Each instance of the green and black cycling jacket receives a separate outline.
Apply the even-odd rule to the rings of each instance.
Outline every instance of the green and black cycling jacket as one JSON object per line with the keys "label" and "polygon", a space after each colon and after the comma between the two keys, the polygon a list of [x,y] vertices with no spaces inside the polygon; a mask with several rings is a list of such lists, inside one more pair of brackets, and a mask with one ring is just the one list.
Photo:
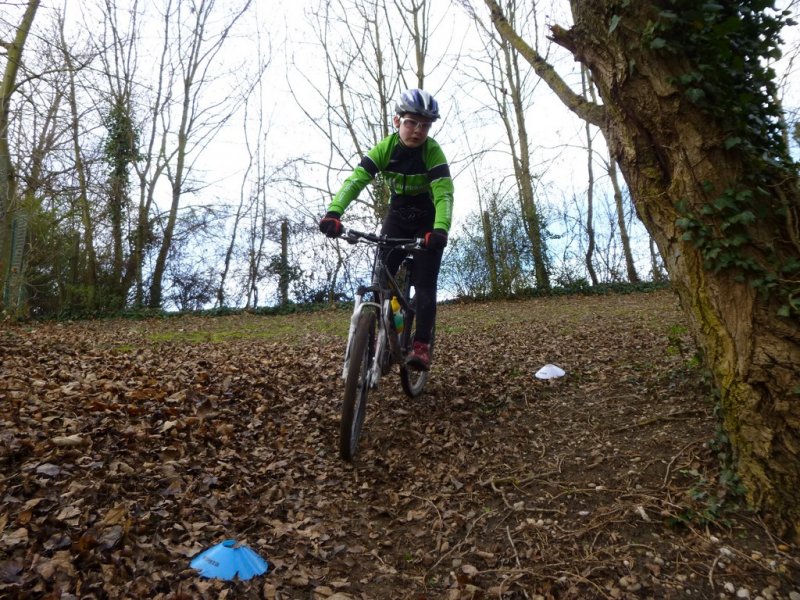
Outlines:
{"label": "green and black cycling jacket", "polygon": [[342,214],[348,206],[380,172],[392,192],[391,203],[395,208],[409,207],[429,210],[432,202],[435,213],[433,228],[448,232],[451,225],[454,188],[447,160],[439,144],[430,137],[419,148],[410,148],[403,145],[397,133],[393,133],[381,141],[367,153],[353,172],[345,181],[327,209]]}

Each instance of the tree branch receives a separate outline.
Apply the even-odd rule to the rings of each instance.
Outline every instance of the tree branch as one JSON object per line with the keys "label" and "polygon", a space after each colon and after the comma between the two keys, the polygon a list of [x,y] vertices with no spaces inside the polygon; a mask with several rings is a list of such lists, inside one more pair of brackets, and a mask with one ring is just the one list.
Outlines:
{"label": "tree branch", "polygon": [[606,111],[602,106],[588,101],[578,94],[572,91],[566,83],[549,63],[539,55],[537,51],[525,42],[516,32],[508,21],[496,0],[483,0],[490,10],[492,22],[502,37],[508,41],[529,63],[537,74],[569,109],[582,119],[602,129],[606,118]]}

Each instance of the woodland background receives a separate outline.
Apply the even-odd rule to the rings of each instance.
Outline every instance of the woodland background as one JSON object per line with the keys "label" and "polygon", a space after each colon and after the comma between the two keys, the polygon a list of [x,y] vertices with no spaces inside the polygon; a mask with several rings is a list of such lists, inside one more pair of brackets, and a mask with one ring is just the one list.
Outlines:
{"label": "woodland background", "polygon": [[[6,3],[0,21],[3,76],[0,94],[0,282],[4,315],[0,379],[2,488],[0,583],[6,591],[86,597],[113,589],[121,595],[225,595],[241,589],[199,581],[183,560],[221,535],[248,537],[276,563],[275,577],[242,590],[250,596],[392,597],[400,590],[422,597],[641,597],[728,596],[796,599],[800,425],[800,250],[794,26],[789,14],[764,1],[612,0],[567,3],[371,1],[293,3],[285,13],[259,2],[167,1],[154,12],[149,2],[44,3]],[[504,297],[578,290],[599,293],[610,283],[657,282],[667,270],[683,316],[668,291],[630,296],[557,297],[441,306],[433,382],[419,403],[402,402],[388,384],[372,406],[361,468],[347,469],[329,452],[341,388],[338,374],[347,315],[337,310],[266,321],[250,310],[345,299],[369,270],[370,256],[319,235],[315,224],[341,180],[370,145],[390,132],[391,100],[403,87],[433,90],[446,112],[433,135],[447,148],[457,182],[456,224],[442,275],[442,298]],[[140,315],[175,309],[216,308],[231,319],[29,320],[28,316]],[[345,217],[353,224],[374,229],[387,209],[387,191],[380,180]],[[535,367],[559,361],[570,376],[547,388],[530,378]]]}
{"label": "woodland background", "polygon": [[[106,0],[39,5],[20,59],[11,53],[10,42],[34,3],[5,3],[0,28],[6,72],[14,60],[20,70],[2,97],[8,118],[6,132],[15,188],[3,198],[2,301],[8,314],[76,316],[145,308],[181,309],[272,306],[346,298],[368,269],[370,259],[359,250],[323,240],[315,225],[342,179],[372,144],[389,132],[393,97],[405,87],[425,87],[438,97],[445,116],[432,133],[447,151],[456,183],[456,219],[441,278],[441,296],[507,296],[532,289],[660,280],[666,276],[657,249],[638,220],[599,130],[572,115],[479,13],[473,19],[464,5],[416,0],[349,0],[292,3],[279,9],[250,0],[233,3],[173,0],[157,8],[147,2]],[[506,3],[513,22],[542,55],[565,72],[568,85],[588,99],[595,98],[588,74],[547,37],[546,27],[566,19],[563,2]],[[351,223],[376,228],[386,209],[386,193],[379,181],[345,216]],[[788,130],[793,131],[798,105],[791,85],[798,45],[786,44],[784,57],[777,62]]]}

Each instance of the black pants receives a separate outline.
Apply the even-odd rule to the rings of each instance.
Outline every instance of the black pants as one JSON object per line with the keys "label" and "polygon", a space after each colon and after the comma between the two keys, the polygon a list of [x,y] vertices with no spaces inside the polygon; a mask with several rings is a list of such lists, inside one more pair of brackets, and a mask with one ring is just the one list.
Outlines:
{"label": "black pants", "polygon": [[[431,336],[436,316],[436,298],[438,278],[443,251],[429,251],[415,253],[412,280],[416,296],[416,324],[415,341],[430,343]],[[433,229],[433,211],[424,211],[394,210],[390,208],[388,215],[382,226],[381,233],[389,237],[410,238],[420,238]],[[391,274],[396,273],[405,256],[402,252],[383,249],[383,258]]]}

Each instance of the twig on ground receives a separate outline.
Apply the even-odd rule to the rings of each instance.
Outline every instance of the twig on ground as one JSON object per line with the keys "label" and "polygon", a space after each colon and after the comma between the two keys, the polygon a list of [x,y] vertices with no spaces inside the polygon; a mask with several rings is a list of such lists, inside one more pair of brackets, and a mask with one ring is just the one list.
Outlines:
{"label": "twig on ground", "polygon": [[657,415],[628,425],[622,426],[612,430],[612,433],[617,433],[638,427],[648,425],[662,421],[666,421],[679,420],[687,416],[702,414],[707,414],[708,411],[704,409],[688,409],[683,411],[675,412],[663,415]]}
{"label": "twig on ground", "polygon": [[[516,564],[519,569],[522,569],[518,553],[515,546],[513,539],[510,533],[510,528],[506,525],[506,530],[507,538],[513,551]],[[529,598],[527,591],[523,590],[523,592],[526,598]]]}
{"label": "twig on ground", "polygon": [[478,480],[479,485],[485,487],[489,485],[493,487],[496,485],[511,484],[518,487],[525,485],[534,481],[560,474],[562,471],[563,458],[559,457],[556,464],[556,468],[550,471],[527,476],[521,479],[512,476],[498,477],[493,476],[488,480]]}
{"label": "twig on ground", "polygon": [[714,571],[719,560],[721,556],[717,555],[714,560],[709,570],[708,577],[709,582],[712,588],[712,590],[715,586],[713,576]]}
{"label": "twig on ground", "polygon": [[[800,560],[788,553],[785,549],[789,547],[789,544],[780,538],[776,544],[776,536],[769,530],[761,517],[756,515],[756,519],[767,537],[770,541],[776,554],[780,554],[795,564],[800,566]],[[784,549],[779,548],[782,545]]]}
{"label": "twig on ground", "polygon": [[516,564],[519,569],[521,566],[518,553],[510,533],[510,530],[508,526],[506,526],[506,533],[514,555]]}
{"label": "twig on ground", "polygon": [[445,525],[441,513],[439,509],[433,501],[427,498],[425,498],[412,494],[409,496],[430,504],[434,509],[436,511],[440,526],[444,529]]}
{"label": "twig on ground", "polygon": [[513,511],[514,509],[512,505],[508,501],[502,489],[498,489],[495,485],[496,484],[493,478],[490,483],[492,489],[495,493],[499,493],[506,507]]}
{"label": "twig on ground", "polygon": [[446,558],[462,546],[471,534],[476,524],[482,519],[495,512],[496,511],[488,511],[483,513],[474,519],[470,524],[462,540],[453,546],[436,561],[426,572],[423,580],[427,581],[431,572]]}
{"label": "twig on ground", "polygon": [[683,452],[692,446],[702,442],[704,440],[695,440],[683,446],[672,458],[668,464],[666,470],[662,485],[662,489],[667,486],[672,467],[677,459],[683,454]]}
{"label": "twig on ground", "polygon": [[[570,577],[576,580],[589,585],[595,589],[602,597],[608,599],[614,598],[608,594],[598,583],[588,578],[582,574],[564,571],[562,571],[561,574],[566,577]],[[591,568],[589,572],[591,573]]]}

